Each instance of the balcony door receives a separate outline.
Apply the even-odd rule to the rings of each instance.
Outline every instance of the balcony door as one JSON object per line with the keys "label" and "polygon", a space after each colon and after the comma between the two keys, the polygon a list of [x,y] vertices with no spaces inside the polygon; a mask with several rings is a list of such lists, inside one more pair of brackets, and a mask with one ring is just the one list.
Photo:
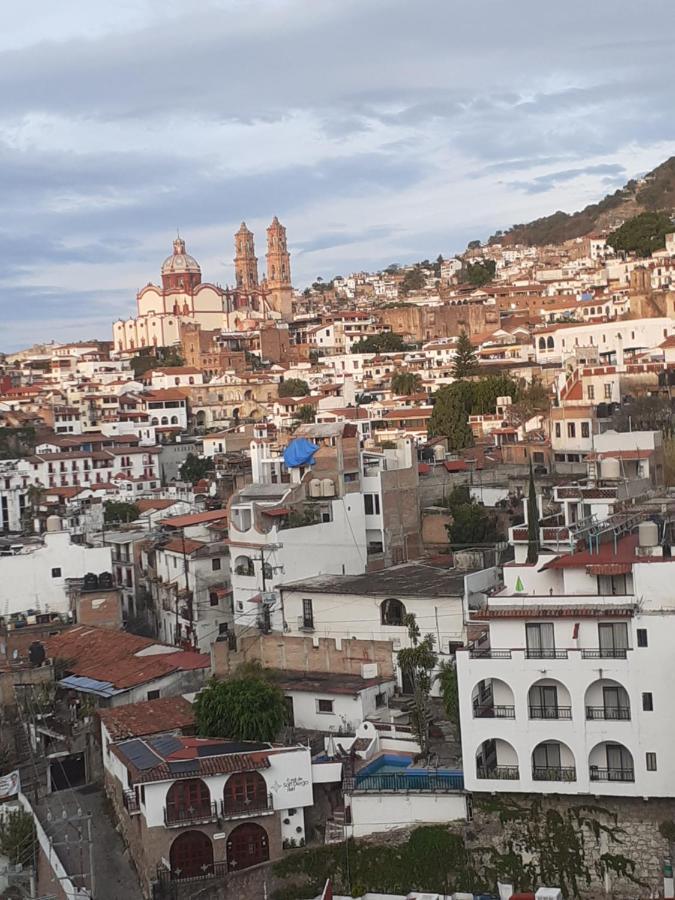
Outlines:
{"label": "balcony door", "polygon": [[538,776],[542,778],[548,773],[558,773],[561,767],[560,745],[557,743],[542,743],[537,746],[533,753],[533,762],[535,779]]}
{"label": "balcony door", "polygon": [[605,686],[603,689],[603,703],[605,719],[620,719],[626,717],[624,711],[628,709],[628,705],[625,700],[625,693],[622,688],[615,686]]}
{"label": "balcony door", "polygon": [[627,623],[623,622],[616,623],[599,623],[598,628],[600,652],[600,656],[612,658],[624,656],[628,647],[628,630]]}
{"label": "balcony door", "polygon": [[553,623],[528,623],[526,626],[526,638],[527,654],[532,658],[553,658],[555,654],[554,628]]}
{"label": "balcony door", "polygon": [[266,808],[268,792],[265,780],[258,772],[248,772],[232,774],[225,785],[224,794],[224,811],[229,812],[244,812],[257,809],[261,810]]}
{"label": "balcony door", "polygon": [[531,714],[532,718],[555,719],[559,718],[557,688],[555,685],[550,686],[544,685],[536,685],[531,688]]}
{"label": "balcony door", "polygon": [[621,745],[607,744],[606,749],[608,776],[610,780],[621,780],[624,772],[632,772],[633,766],[633,760],[629,751]]}

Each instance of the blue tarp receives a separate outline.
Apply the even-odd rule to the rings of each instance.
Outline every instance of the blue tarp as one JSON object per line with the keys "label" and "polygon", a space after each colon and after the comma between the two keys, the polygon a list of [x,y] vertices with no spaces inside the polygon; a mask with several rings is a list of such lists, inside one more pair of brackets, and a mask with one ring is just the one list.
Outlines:
{"label": "blue tarp", "polygon": [[293,468],[309,464],[312,466],[314,454],[318,451],[319,446],[314,444],[306,438],[300,437],[291,441],[283,451],[283,458],[285,463],[288,468]]}

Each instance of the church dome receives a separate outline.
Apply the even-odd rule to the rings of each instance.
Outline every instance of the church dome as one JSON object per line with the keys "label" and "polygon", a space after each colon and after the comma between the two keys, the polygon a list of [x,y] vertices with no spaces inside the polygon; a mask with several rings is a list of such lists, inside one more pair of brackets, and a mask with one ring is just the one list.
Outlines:
{"label": "church dome", "polygon": [[162,265],[161,272],[163,276],[175,274],[190,273],[201,275],[201,270],[197,261],[190,255],[186,252],[184,239],[178,238],[173,241],[173,254],[166,258]]}

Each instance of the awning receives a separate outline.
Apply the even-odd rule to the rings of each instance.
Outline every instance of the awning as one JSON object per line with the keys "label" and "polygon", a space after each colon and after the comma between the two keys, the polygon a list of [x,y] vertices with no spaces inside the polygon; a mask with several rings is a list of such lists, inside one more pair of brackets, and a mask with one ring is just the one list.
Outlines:
{"label": "awning", "polygon": [[587,574],[592,575],[606,575],[606,576],[631,574],[632,568],[632,563],[613,563],[591,564],[586,567]]}

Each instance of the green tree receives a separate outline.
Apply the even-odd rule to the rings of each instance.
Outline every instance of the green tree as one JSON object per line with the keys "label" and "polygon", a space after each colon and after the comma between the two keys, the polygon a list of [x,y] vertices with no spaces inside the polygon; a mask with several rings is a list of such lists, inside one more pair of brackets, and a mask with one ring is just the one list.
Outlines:
{"label": "green tree", "polygon": [[400,352],[408,349],[401,336],[393,332],[384,332],[380,334],[370,336],[354,344],[352,348],[352,353],[383,353]]}
{"label": "green tree", "polygon": [[495,517],[482,505],[472,498],[468,485],[459,485],[453,489],[446,502],[453,519],[452,524],[446,526],[450,545],[461,545],[491,543],[497,540],[497,529]]}
{"label": "green tree", "polygon": [[22,809],[16,809],[8,812],[0,821],[0,852],[9,859],[10,864],[28,866],[33,864],[36,847],[36,834],[33,816],[29,813]]}
{"label": "green tree", "polygon": [[607,242],[616,252],[634,253],[641,257],[649,257],[656,250],[665,248],[665,235],[674,231],[675,227],[671,216],[664,212],[643,212],[625,222],[607,237]]}
{"label": "green tree", "polygon": [[123,522],[126,523],[133,521],[139,517],[139,509],[134,503],[109,500],[104,502],[104,520],[106,524],[119,523]]}
{"label": "green tree", "polygon": [[275,741],[286,721],[286,705],[283,691],[273,683],[261,668],[249,666],[229,679],[222,681],[212,679],[196,698],[194,705],[198,734],[203,737],[218,737],[241,741]]}
{"label": "green tree", "polygon": [[420,745],[422,755],[425,760],[429,758],[430,744],[429,732],[431,716],[430,694],[432,683],[432,674],[438,658],[434,649],[435,639],[433,634],[428,634],[421,638],[421,633],[414,614],[407,614],[404,619],[404,623],[407,627],[411,646],[398,652],[398,661],[400,668],[411,684],[413,691],[413,709],[411,715],[413,729]]}
{"label": "green tree", "polygon": [[131,358],[130,363],[136,379],[140,379],[147,371],[158,368],[179,367],[185,365],[184,360],[177,347],[159,347],[157,348],[144,348],[135,356]]}
{"label": "green tree", "polygon": [[422,267],[418,264],[406,271],[402,280],[399,291],[403,296],[407,296],[412,291],[417,291],[423,289],[426,283],[426,279]]}
{"label": "green tree", "polygon": [[179,470],[179,476],[180,480],[188,483],[195,484],[213,472],[214,464],[212,459],[207,457],[200,457],[194,454],[189,453]]}
{"label": "green tree", "polygon": [[447,438],[449,450],[454,452],[473,446],[474,440],[473,434],[468,422],[469,409],[467,399],[459,388],[469,386],[464,382],[457,382],[436,392],[432,414],[429,420],[428,433],[430,437],[441,436]]}
{"label": "green tree", "polygon": [[533,470],[532,460],[530,458],[529,487],[527,503],[528,521],[528,545],[526,563],[534,566],[538,562],[539,550],[539,514]]}
{"label": "green tree", "polygon": [[673,433],[672,411],[671,402],[668,398],[660,396],[650,396],[633,397],[622,403],[612,417],[612,425],[613,429],[621,432],[643,430],[660,430],[668,437],[672,437]]}
{"label": "green tree", "polygon": [[476,239],[469,241],[467,247],[468,250],[472,250],[479,249],[481,246],[481,241],[477,239]]}
{"label": "green tree", "polygon": [[452,374],[455,379],[460,380],[474,375],[477,373],[479,366],[478,358],[475,350],[466,331],[462,329],[458,339],[453,360],[452,369]]}
{"label": "green tree", "polygon": [[443,660],[440,665],[438,673],[436,677],[439,684],[445,712],[449,720],[455,727],[458,737],[460,726],[459,703],[459,695],[457,671],[455,661]]}
{"label": "green tree", "polygon": [[314,423],[316,419],[316,412],[313,406],[309,405],[301,405],[293,417],[300,423]]}
{"label": "green tree", "polygon": [[278,393],[279,397],[296,397],[309,395],[310,391],[309,385],[304,380],[297,378],[289,378],[280,383]]}
{"label": "green tree", "polygon": [[494,279],[496,268],[496,261],[489,259],[471,263],[467,266],[464,274],[467,282],[476,287],[481,287]]}
{"label": "green tree", "polygon": [[398,371],[392,376],[391,383],[391,389],[393,393],[401,395],[411,395],[420,391],[422,387],[422,379],[419,373],[412,372]]}

